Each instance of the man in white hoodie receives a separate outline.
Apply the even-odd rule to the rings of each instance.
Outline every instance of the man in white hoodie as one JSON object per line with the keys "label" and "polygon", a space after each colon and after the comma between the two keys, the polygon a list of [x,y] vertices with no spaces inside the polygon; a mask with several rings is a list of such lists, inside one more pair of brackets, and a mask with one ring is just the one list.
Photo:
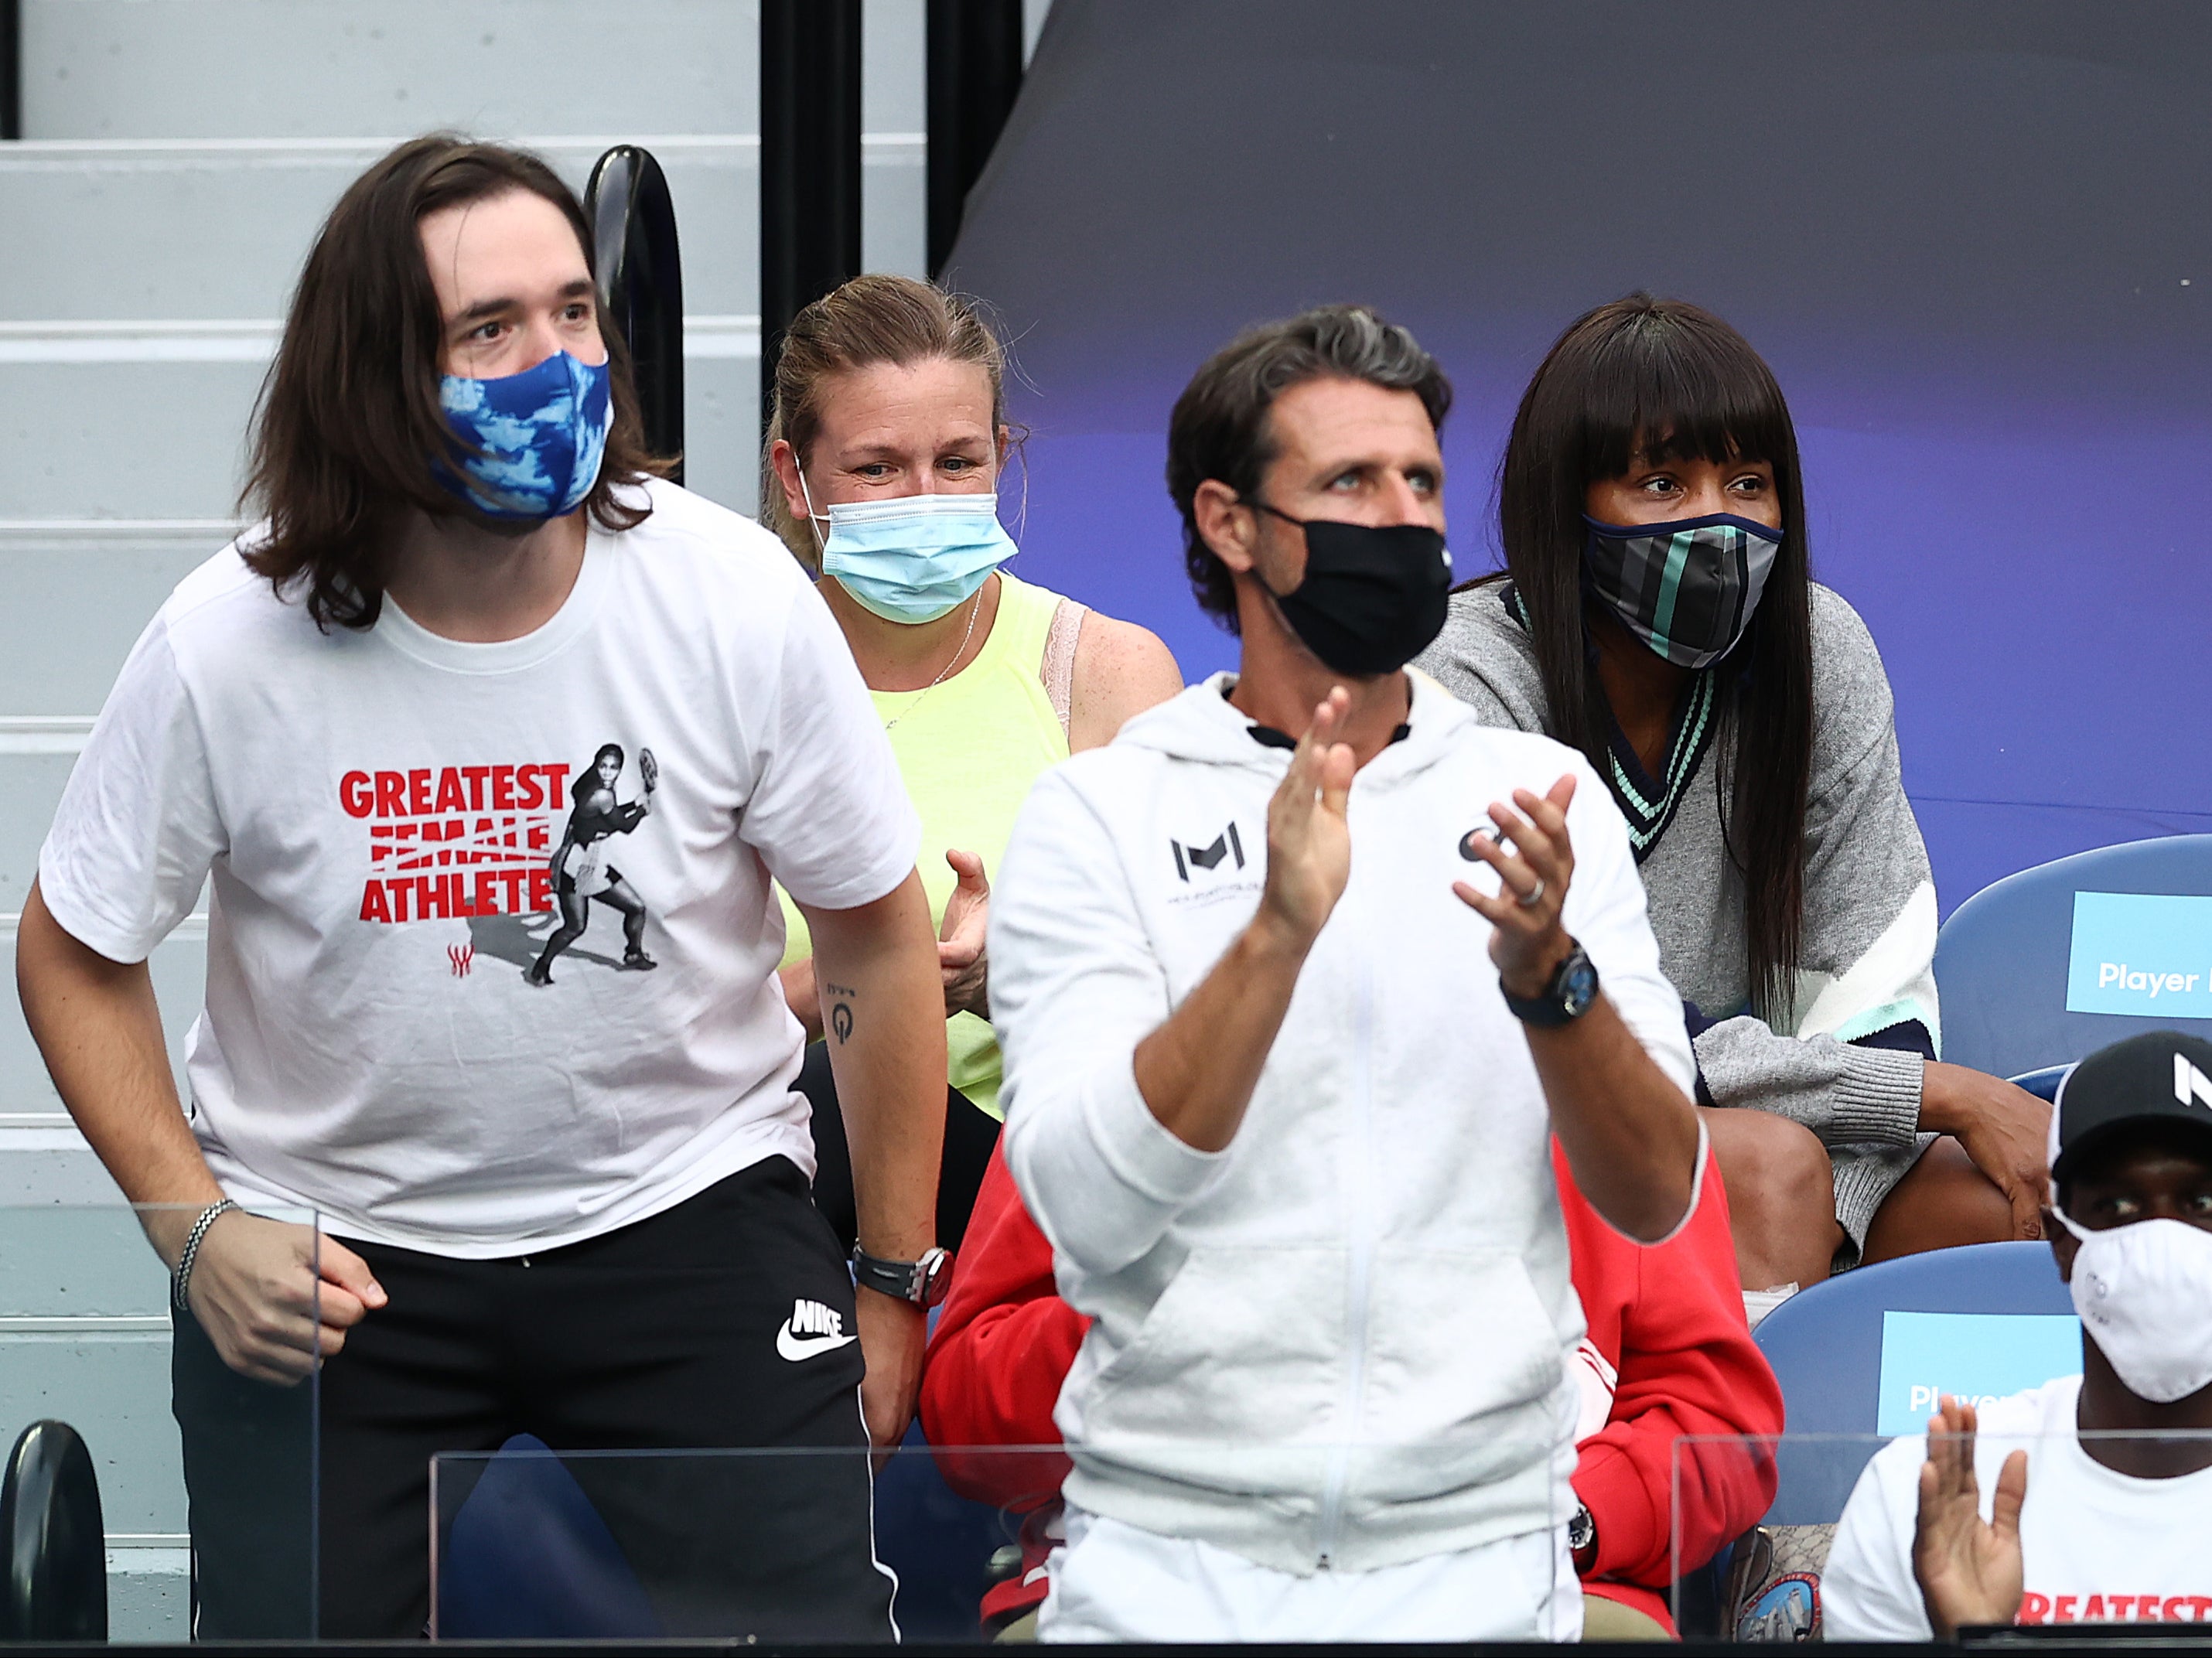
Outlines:
{"label": "man in white hoodie", "polygon": [[1570,1546],[1577,1392],[1567,1362],[1583,1333],[1547,1149],[1556,1132],[1581,1187],[1607,1222],[1639,1242],[1662,1242],[1687,1219],[1705,1153],[1680,1001],[1662,975],[1624,823],[1580,756],[1542,737],[1487,728],[1407,663],[1441,628],[1449,580],[1437,435],[1450,388],[1411,336],[1358,307],[1330,307],[1249,332],[1205,364],[1175,409],[1168,468],[1199,602],[1242,636],[1241,668],[1193,688],[1041,780],[1018,821],[994,898],[992,1010],[1006,1058],[1007,1157],[1025,1200],[1053,1244],[1062,1295],[1094,1320],[1055,1413],[1072,1455],[1067,1532],[1040,1627],[1047,1640],[1573,1639],[1581,1617]]}

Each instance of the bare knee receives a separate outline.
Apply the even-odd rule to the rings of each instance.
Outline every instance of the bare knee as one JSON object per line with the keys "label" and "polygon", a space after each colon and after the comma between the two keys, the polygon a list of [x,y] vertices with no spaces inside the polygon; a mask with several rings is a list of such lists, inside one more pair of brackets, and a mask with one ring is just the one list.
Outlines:
{"label": "bare knee", "polygon": [[1784,1282],[1809,1283],[1823,1277],[1842,1236],[1835,1220],[1832,1176],[1826,1149],[1811,1131],[1789,1119],[1753,1108],[1726,1108],[1703,1112],[1728,1199],[1740,1270],[1747,1288],[1765,1288]]}
{"label": "bare knee", "polygon": [[1958,1141],[1947,1134],[1935,1140],[1881,1206],[1869,1229],[1863,1259],[1871,1261],[1967,1244],[2008,1240],[2014,1234],[2011,1208],[2002,1192],[1976,1166]]}

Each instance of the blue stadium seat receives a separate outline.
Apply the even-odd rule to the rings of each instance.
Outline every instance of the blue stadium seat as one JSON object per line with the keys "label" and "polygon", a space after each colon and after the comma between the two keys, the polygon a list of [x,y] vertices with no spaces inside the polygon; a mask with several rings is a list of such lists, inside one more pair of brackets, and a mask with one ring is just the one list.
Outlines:
{"label": "blue stadium seat", "polygon": [[645,1592],[601,1516],[567,1468],[534,1436],[520,1435],[508,1440],[488,1462],[446,1530],[437,1576],[437,1630],[441,1639],[638,1639],[664,1633]]}
{"label": "blue stadium seat", "polygon": [[[2178,1029],[2212,1037],[2212,1018],[2169,1017],[2146,1005],[2146,1016],[2069,1011],[2069,974],[2078,893],[2212,897],[2212,835],[2187,835],[2126,843],[2068,857],[2003,878],[1967,900],[1942,927],[1934,963],[1941,996],[1944,1059],[2002,1076],[2068,1064],[2106,1044],[2152,1029]],[[2212,973],[2212,926],[2208,926],[2202,964]]]}
{"label": "blue stadium seat", "polygon": [[[1784,1303],[1763,1321],[1753,1336],[1783,1386],[1789,1434],[1871,1435],[1877,1431],[1885,1313],[1897,1312],[2072,1316],[2072,1302],[2045,1242],[1992,1243],[1931,1252],[1861,1267],[1817,1284]],[[1832,1523],[1874,1445],[1793,1447],[1785,1442],[1770,1525]]]}
{"label": "blue stadium seat", "polygon": [[[649,1600],[601,1516],[567,1468],[538,1439],[524,1434],[509,1440],[489,1461],[446,1530],[438,1578],[438,1630],[442,1639],[640,1639],[664,1633]],[[990,1582],[990,1556],[1016,1533],[996,1509],[958,1497],[943,1482],[917,1424],[877,1479],[874,1499],[878,1556],[900,1579],[894,1610],[903,1639],[934,1642],[980,1640],[979,1603]]]}

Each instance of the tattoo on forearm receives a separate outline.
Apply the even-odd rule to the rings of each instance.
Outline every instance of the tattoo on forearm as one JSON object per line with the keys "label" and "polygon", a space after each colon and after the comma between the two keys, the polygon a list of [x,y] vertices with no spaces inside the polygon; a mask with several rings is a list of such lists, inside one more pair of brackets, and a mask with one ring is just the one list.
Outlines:
{"label": "tattoo on forearm", "polygon": [[825,1000],[835,1000],[828,1011],[828,1025],[841,1046],[847,1042],[853,1032],[854,1016],[852,1003],[860,993],[852,987],[825,981],[821,987],[821,993]]}

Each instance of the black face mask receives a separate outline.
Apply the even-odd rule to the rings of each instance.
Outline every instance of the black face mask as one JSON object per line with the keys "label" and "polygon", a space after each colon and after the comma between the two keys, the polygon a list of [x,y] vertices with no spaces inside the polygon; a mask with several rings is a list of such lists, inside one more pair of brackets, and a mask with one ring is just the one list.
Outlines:
{"label": "black face mask", "polygon": [[1291,631],[1329,669],[1348,676],[1366,677],[1396,671],[1438,637],[1446,619],[1452,567],[1443,534],[1425,525],[1369,525],[1324,519],[1297,519],[1261,501],[1246,502],[1304,531],[1308,558],[1302,584],[1290,594],[1270,594]]}

